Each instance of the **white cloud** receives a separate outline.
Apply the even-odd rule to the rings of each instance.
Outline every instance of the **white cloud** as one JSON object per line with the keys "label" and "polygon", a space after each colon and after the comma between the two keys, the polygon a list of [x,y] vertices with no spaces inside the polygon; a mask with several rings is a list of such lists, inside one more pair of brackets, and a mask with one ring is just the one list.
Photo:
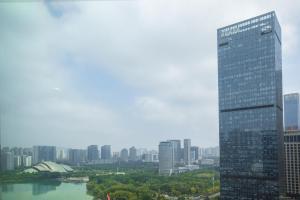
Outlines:
{"label": "white cloud", "polygon": [[143,117],[147,120],[155,120],[163,122],[161,123],[168,122],[177,123],[181,123],[186,120],[185,119],[185,113],[180,112],[175,106],[172,107],[168,104],[160,100],[153,97],[140,97],[136,99],[137,112]]}
{"label": "white cloud", "polygon": [[[299,43],[299,1],[286,2],[238,1],[215,1],[171,1],[138,1],[53,3],[46,6],[42,3],[10,4],[0,4],[0,21],[2,25],[0,56],[0,88],[3,93],[0,100],[2,105],[9,114],[13,113],[10,124],[6,129],[7,135],[3,140],[10,145],[29,145],[33,143],[42,143],[45,138],[54,145],[64,143],[68,146],[85,146],[95,142],[99,144],[109,143],[121,148],[123,144],[154,147],[161,139],[190,137],[197,145],[206,146],[218,144],[217,78],[216,28],[225,25],[273,10],[275,10],[282,25],[283,37],[283,55],[290,60],[283,63],[290,66],[285,74],[285,88],[300,90],[296,72],[299,61],[296,61]],[[106,99],[102,96],[96,98],[86,95],[89,86],[75,78],[73,71],[78,70],[97,70],[106,72],[132,92],[122,91],[130,96],[126,106]],[[109,92],[113,94],[121,92],[115,89]],[[17,127],[13,117],[17,117],[16,122],[20,123]],[[97,93],[101,94],[102,90],[98,88]],[[117,137],[123,142],[116,141]],[[27,139],[33,137],[35,141]]]}

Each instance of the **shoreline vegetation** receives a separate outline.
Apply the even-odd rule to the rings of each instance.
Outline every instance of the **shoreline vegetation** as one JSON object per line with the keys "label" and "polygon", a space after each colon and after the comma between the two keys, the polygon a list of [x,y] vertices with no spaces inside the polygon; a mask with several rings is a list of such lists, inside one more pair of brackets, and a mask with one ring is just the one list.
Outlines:
{"label": "shoreline vegetation", "polygon": [[97,200],[105,200],[107,193],[110,193],[111,199],[114,200],[157,200],[178,199],[176,200],[191,199],[208,199],[208,196],[215,194],[219,192],[219,175],[218,170],[211,168],[204,168],[197,170],[169,176],[159,176],[157,170],[157,164],[142,163],[122,164],[117,165],[104,165],[88,166],[74,167],[75,171],[73,172],[63,174],[57,173],[36,173],[32,174],[28,173],[22,173],[22,170],[0,173],[0,184],[15,183],[27,183],[39,181],[56,180],[69,183],[86,183],[87,193],[92,196]]}

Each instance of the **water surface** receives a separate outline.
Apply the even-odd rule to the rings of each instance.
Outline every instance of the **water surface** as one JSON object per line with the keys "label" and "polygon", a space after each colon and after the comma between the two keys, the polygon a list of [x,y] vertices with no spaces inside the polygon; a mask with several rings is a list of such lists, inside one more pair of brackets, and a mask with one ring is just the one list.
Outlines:
{"label": "water surface", "polygon": [[0,185],[1,192],[0,190],[0,200],[68,200],[66,199],[75,200],[93,200],[92,196],[86,195],[86,183],[80,183],[77,184],[73,183],[65,183],[57,181],[45,181],[41,182],[28,183],[16,184],[4,184]]}

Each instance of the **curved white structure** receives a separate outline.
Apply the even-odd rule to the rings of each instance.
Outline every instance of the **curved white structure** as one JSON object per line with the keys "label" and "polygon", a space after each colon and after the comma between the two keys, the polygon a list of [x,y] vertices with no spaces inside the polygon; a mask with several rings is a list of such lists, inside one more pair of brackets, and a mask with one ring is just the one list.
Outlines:
{"label": "curved white structure", "polygon": [[60,173],[64,173],[71,172],[74,170],[69,166],[61,164],[58,164],[54,162],[49,161],[45,161],[40,163],[39,163],[31,168],[25,170],[24,172],[29,173],[46,172],[50,172],[54,173],[55,172]]}

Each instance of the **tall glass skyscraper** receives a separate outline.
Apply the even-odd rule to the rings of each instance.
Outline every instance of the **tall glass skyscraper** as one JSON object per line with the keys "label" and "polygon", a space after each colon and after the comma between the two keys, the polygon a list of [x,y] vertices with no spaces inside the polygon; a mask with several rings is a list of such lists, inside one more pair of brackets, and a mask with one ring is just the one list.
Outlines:
{"label": "tall glass skyscraper", "polygon": [[174,151],[174,155],[175,165],[180,163],[181,157],[181,141],[179,140],[168,140],[168,141],[173,143]]}
{"label": "tall glass skyscraper", "polygon": [[175,160],[174,155],[174,143],[170,141],[159,142],[159,175],[170,175],[175,172],[174,171]]}
{"label": "tall glass skyscraper", "polygon": [[111,146],[109,145],[105,145],[101,146],[101,159],[103,160],[107,160],[111,159]]}
{"label": "tall glass skyscraper", "polygon": [[283,169],[283,137],[282,106],[282,75],[281,52],[281,29],[274,11],[247,20],[224,27],[217,30],[218,50],[218,75],[219,97],[219,126],[220,150],[221,199],[242,199],[246,200],[255,199],[278,199],[283,187],[284,176],[282,175]]}
{"label": "tall glass skyscraper", "polygon": [[284,95],[284,124],[285,130],[299,130],[300,126],[300,109],[299,94],[297,93],[291,93],[293,94],[288,94]]}
{"label": "tall glass skyscraper", "polygon": [[90,145],[89,147],[88,145],[87,152],[87,157],[88,161],[95,161],[99,160],[99,154],[98,145]]}
{"label": "tall glass skyscraper", "polygon": [[184,139],[184,162],[186,165],[190,165],[191,163],[191,139]]}
{"label": "tall glass skyscraper", "polygon": [[56,147],[54,146],[33,146],[33,164],[36,164],[42,161],[51,161],[55,162],[56,160]]}

